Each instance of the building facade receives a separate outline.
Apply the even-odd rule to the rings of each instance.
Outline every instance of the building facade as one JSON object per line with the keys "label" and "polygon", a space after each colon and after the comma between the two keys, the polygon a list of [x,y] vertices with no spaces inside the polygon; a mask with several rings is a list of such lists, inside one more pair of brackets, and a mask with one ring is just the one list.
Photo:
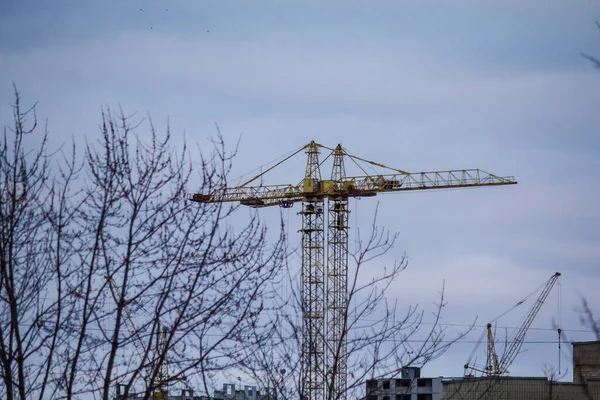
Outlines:
{"label": "building facade", "polygon": [[521,377],[501,376],[446,378],[422,378],[418,368],[406,368],[402,370],[402,378],[397,378],[370,380],[366,381],[366,400],[548,400],[600,400],[600,341],[593,342],[573,342],[573,382],[559,382],[543,377]]}
{"label": "building facade", "polygon": [[593,342],[578,342],[572,343],[573,349],[573,382],[558,382],[542,377],[498,377],[462,378],[444,379],[443,384],[443,399],[464,400],[478,399],[485,400],[563,400],[600,400],[600,341]]}
{"label": "building facade", "polygon": [[[168,392],[163,392],[159,391],[152,395],[152,400],[214,400],[207,396],[202,396],[194,393],[194,391],[190,389],[181,389],[179,390],[175,390]],[[127,390],[125,385],[117,385],[117,393],[116,400],[141,400],[145,397],[138,395],[131,395],[127,394]]]}
{"label": "building facade", "polygon": [[214,400],[274,400],[275,398],[274,394],[269,390],[262,390],[264,391],[257,390],[256,386],[246,385],[237,389],[235,384],[223,384],[223,390],[215,390],[214,395]]}
{"label": "building facade", "polygon": [[600,379],[589,380],[585,383],[555,382],[543,377],[484,377],[480,378],[457,378],[443,381],[443,400],[556,400],[600,400]]}
{"label": "building facade", "polygon": [[583,383],[592,379],[600,379],[600,341],[595,341],[591,342],[576,342],[572,343],[573,347],[573,381],[576,383]]}
{"label": "building facade", "polygon": [[420,375],[420,369],[411,367],[402,369],[401,378],[387,379],[375,379],[366,381],[366,400],[442,400],[442,378],[422,378]]}

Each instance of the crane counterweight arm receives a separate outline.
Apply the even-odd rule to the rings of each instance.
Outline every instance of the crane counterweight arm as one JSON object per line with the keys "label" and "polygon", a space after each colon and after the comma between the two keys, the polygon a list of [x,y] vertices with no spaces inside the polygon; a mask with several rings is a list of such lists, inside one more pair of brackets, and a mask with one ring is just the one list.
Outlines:
{"label": "crane counterweight arm", "polygon": [[207,194],[196,193],[191,196],[190,200],[202,203],[239,202],[252,207],[263,207],[273,205],[288,205],[298,202],[312,199],[362,197],[374,196],[379,193],[415,190],[459,188],[516,184],[514,177],[500,177],[478,169],[457,170],[358,176],[354,177],[348,177],[338,180],[323,180],[319,181],[306,179],[299,185],[283,185],[249,186],[229,188],[225,187],[213,191]]}

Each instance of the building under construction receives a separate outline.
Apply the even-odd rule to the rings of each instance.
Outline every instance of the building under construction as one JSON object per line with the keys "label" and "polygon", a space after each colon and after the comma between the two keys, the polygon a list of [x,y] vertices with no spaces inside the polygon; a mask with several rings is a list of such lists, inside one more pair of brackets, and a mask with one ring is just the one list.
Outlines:
{"label": "building under construction", "polygon": [[600,400],[600,341],[593,342],[579,342],[573,343],[573,382],[559,382],[543,377],[509,377],[505,376],[499,377],[492,376],[477,378],[463,378],[443,380],[443,399],[453,399],[460,400],[481,399],[498,400],[502,399],[527,400],[565,399],[574,400]]}
{"label": "building under construction", "polygon": [[[213,400],[212,397],[195,394],[193,390],[189,389],[181,389],[170,393],[166,392],[162,393],[156,393],[152,395],[152,400]],[[142,400],[147,398],[141,395],[132,395],[126,394],[125,387],[122,385],[117,385],[117,395],[115,400]]]}
{"label": "building under construction", "polygon": [[393,379],[372,379],[366,381],[366,400],[442,400],[442,377],[434,378],[420,377],[421,368],[408,367],[402,369],[401,377]]}
{"label": "building under construction", "polygon": [[543,377],[526,377],[496,376],[448,378],[425,378],[420,376],[420,369],[411,379],[403,373],[402,377],[395,379],[390,378],[366,381],[365,386],[367,400],[498,400],[600,400],[600,341],[573,343],[573,382],[559,382]]}
{"label": "building under construction", "polygon": [[276,397],[272,390],[268,389],[259,390],[256,386],[250,385],[245,385],[236,390],[236,384],[223,384],[223,390],[215,390],[214,395],[214,400],[275,400]]}
{"label": "building under construction", "polygon": [[[275,400],[276,397],[272,389],[266,389],[260,390],[255,386],[251,385],[247,385],[237,388],[235,384],[229,383],[223,384],[222,390],[215,390],[213,397],[198,394],[191,389],[186,389],[174,390],[170,392],[156,393],[152,396],[152,400]],[[141,395],[129,395],[125,393],[125,387],[122,385],[117,385],[117,395],[115,400],[143,400],[145,397]]]}

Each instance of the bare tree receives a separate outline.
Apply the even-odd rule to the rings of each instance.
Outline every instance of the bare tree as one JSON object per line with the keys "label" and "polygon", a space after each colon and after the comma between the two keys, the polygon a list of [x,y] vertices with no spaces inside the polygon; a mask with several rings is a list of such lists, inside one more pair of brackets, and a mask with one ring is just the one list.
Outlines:
{"label": "bare tree", "polygon": [[[340,395],[333,390],[333,374],[327,373],[324,379],[326,383],[325,399],[336,400],[343,394],[351,398],[363,398],[365,382],[369,379],[387,378],[400,375],[402,368],[409,366],[422,366],[441,355],[456,341],[464,337],[470,329],[449,339],[440,320],[445,304],[443,287],[435,304],[432,321],[427,321],[426,312],[417,305],[402,307],[391,295],[392,285],[398,281],[407,264],[406,256],[387,267],[373,273],[373,263],[395,246],[397,236],[377,225],[375,216],[370,234],[356,243],[356,249],[349,255],[352,261],[348,276],[348,298],[345,308],[345,334],[335,346],[342,347],[342,340],[347,342],[348,365],[347,390]],[[273,312],[271,340],[269,346],[253,347],[254,354],[245,358],[245,372],[249,374],[264,388],[270,388],[279,399],[301,399],[305,389],[300,370],[301,328],[299,323],[301,312],[299,289],[293,285],[294,289],[290,298],[279,298],[280,302]],[[342,353],[333,349],[334,355]]]}
{"label": "bare tree", "polygon": [[[77,175],[77,165],[73,162],[74,154],[67,156],[61,151],[54,153],[62,162],[57,174],[51,177],[51,156],[46,153],[47,129],[38,137],[38,122],[34,106],[26,109],[22,106],[19,91],[14,87],[15,101],[12,106],[13,116],[12,128],[5,125],[0,158],[0,375],[4,384],[0,389],[0,396],[8,399],[52,396],[52,392],[46,391],[48,384],[54,380],[54,369],[59,357],[59,348],[64,339],[64,323],[67,308],[64,293],[64,280],[69,274],[68,263],[73,252],[64,239],[69,235],[67,228],[72,222],[75,210],[70,204],[70,184]],[[31,142],[37,142],[35,148],[27,145]]]}
{"label": "bare tree", "polygon": [[[581,56],[591,62],[596,68],[600,68],[600,60],[596,57],[584,52],[580,54],[582,55]],[[595,21],[596,28],[597,27],[600,31],[600,23],[599,21]]]}
{"label": "bare tree", "polygon": [[[248,332],[260,332],[261,318],[271,291],[271,281],[283,267],[285,235],[281,225],[271,233],[254,212],[234,226],[224,220],[235,209],[219,204],[200,204],[187,201],[186,193],[192,190],[205,191],[224,186],[236,151],[228,153],[220,133],[213,143],[213,153],[205,157],[200,148],[194,160],[185,144],[176,151],[169,129],[161,136],[148,118],[149,133],[138,135],[144,121],[133,123],[135,117],[106,110],[102,112],[101,137],[87,144],[83,159],[77,160],[75,149],[67,156],[62,151],[46,155],[46,135],[27,151],[24,137],[37,131],[34,109],[23,111],[16,91],[13,128],[5,128],[2,158],[2,194],[0,208],[0,334],[1,338],[0,373],[5,385],[0,394],[8,399],[51,398],[74,398],[86,393],[96,398],[112,399],[118,383],[123,395],[147,398],[167,390],[173,382],[187,381],[204,385],[206,392],[213,375],[238,361],[228,355],[250,351],[249,346],[260,344],[261,338],[248,339]],[[58,166],[55,172],[49,166],[56,160]],[[30,115],[33,126],[26,126]]]}
{"label": "bare tree", "polygon": [[[282,228],[271,247],[267,242],[267,229],[254,214],[236,231],[223,220],[234,210],[219,204],[197,204],[185,200],[194,169],[185,145],[177,154],[170,146],[170,131],[160,138],[150,121],[150,138],[146,143],[133,133],[136,128],[122,112],[115,115],[108,110],[103,114],[102,137],[97,148],[88,144],[86,168],[89,174],[85,190],[85,214],[81,215],[86,230],[81,241],[83,274],[72,288],[81,295],[77,342],[73,350],[75,359],[81,358],[83,368],[69,370],[68,395],[91,389],[107,400],[115,382],[124,382],[125,394],[136,393],[147,399],[157,390],[164,391],[169,383],[185,379],[187,374],[198,374],[206,386],[214,371],[220,371],[231,363],[227,355],[242,350],[247,341],[240,340],[248,326],[255,325],[263,309],[263,299],[268,296],[269,283],[282,266],[284,237]],[[233,154],[226,154],[223,140],[219,136],[214,154],[207,159],[199,155],[200,192],[225,185]],[[78,387],[76,377],[83,379]]]}
{"label": "bare tree", "polygon": [[555,387],[557,382],[566,376],[568,370],[565,370],[562,372],[554,365],[545,364],[542,369],[543,374],[547,377],[548,383],[548,399],[552,400],[560,398],[560,393],[556,393]]}

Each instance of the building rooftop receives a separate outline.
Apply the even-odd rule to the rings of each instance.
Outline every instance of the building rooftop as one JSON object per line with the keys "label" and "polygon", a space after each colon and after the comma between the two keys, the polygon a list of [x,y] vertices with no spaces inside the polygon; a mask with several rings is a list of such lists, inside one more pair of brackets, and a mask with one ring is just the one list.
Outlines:
{"label": "building rooftop", "polygon": [[476,381],[495,380],[547,380],[547,377],[539,377],[517,376],[482,376],[478,377],[472,376],[474,377],[444,377],[442,383],[451,382]]}
{"label": "building rooftop", "polygon": [[597,341],[587,341],[571,342],[572,345],[581,345],[596,344],[600,344],[600,340],[595,340]]}

